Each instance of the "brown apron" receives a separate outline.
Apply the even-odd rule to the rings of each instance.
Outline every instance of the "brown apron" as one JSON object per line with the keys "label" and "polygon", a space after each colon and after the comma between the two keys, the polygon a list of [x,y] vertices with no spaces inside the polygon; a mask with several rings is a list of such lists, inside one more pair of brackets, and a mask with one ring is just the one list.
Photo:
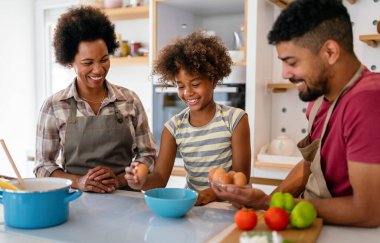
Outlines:
{"label": "brown apron", "polygon": [[309,115],[308,130],[309,134],[297,144],[297,146],[301,153],[305,161],[312,162],[310,167],[311,173],[302,196],[306,199],[323,198],[330,198],[332,197],[327,185],[323,172],[321,168],[321,142],[323,139],[327,126],[335,107],[339,100],[346,91],[360,78],[363,71],[365,67],[361,66],[357,71],[352,78],[346,85],[335,100],[331,105],[326,116],[322,132],[321,137],[310,143],[311,133],[312,126],[318,111],[321,105],[323,100],[323,96],[319,97],[315,102]]}
{"label": "brown apron", "polygon": [[62,165],[65,172],[78,175],[85,175],[89,169],[102,165],[108,167],[113,171],[115,175],[119,174],[124,171],[126,166],[130,165],[133,158],[132,144],[133,140],[130,132],[124,122],[124,119],[114,102],[114,114],[101,116],[76,117],[77,111],[76,102],[73,97],[70,101],[70,115],[67,123],[64,146],[65,150]]}

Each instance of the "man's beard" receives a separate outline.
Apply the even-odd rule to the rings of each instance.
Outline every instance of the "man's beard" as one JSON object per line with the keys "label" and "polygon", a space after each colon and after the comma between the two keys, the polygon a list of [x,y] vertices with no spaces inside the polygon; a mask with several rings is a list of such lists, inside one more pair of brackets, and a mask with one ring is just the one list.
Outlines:
{"label": "man's beard", "polygon": [[[324,95],[324,89],[311,89],[307,86],[306,85],[306,90],[305,92],[301,92],[299,93],[299,97],[302,101],[307,102],[313,101],[315,100],[322,95]],[[322,81],[325,82],[327,81]]]}
{"label": "man's beard", "polygon": [[327,78],[325,77],[320,76],[317,80],[320,80],[316,82],[313,82],[311,83],[318,84],[318,87],[310,87],[306,84],[305,80],[301,79],[291,79],[289,80],[293,83],[305,82],[304,83],[306,87],[306,91],[300,92],[299,93],[299,97],[302,101],[307,102],[313,101],[315,100],[322,95],[325,95],[327,92]]}

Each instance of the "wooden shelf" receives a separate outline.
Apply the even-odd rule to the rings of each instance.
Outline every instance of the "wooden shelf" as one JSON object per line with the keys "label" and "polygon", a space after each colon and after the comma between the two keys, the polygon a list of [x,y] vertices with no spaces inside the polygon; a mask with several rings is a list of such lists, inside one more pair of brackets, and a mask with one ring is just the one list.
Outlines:
{"label": "wooden shelf", "polygon": [[149,62],[149,58],[146,56],[137,57],[133,57],[127,56],[129,57],[112,57],[111,59],[111,63],[114,65],[134,64],[148,64]]}
{"label": "wooden shelf", "polygon": [[268,86],[267,87],[272,90],[273,93],[280,93],[287,92],[288,89],[295,89],[296,87],[297,86],[291,83],[270,83],[266,85]]}
{"label": "wooden shelf", "polygon": [[[281,8],[286,8],[290,3],[294,1],[295,0],[268,0],[268,1],[277,6]],[[355,4],[356,2],[356,0],[348,0],[346,1],[350,3],[351,4]]]}
{"label": "wooden shelf", "polygon": [[286,8],[288,5],[289,4],[295,0],[268,0],[268,1],[277,6],[281,8]]}
{"label": "wooden shelf", "polygon": [[234,62],[233,65],[236,66],[246,66],[246,62],[244,61],[240,61],[238,62]]}
{"label": "wooden shelf", "polygon": [[103,9],[103,10],[108,17],[112,20],[126,20],[131,19],[148,18],[149,16],[149,6],[139,6],[137,7],[129,7],[121,8],[107,9]]}
{"label": "wooden shelf", "polygon": [[256,168],[269,169],[289,170],[290,170],[296,165],[294,164],[281,163],[263,162],[259,161],[255,161],[254,163],[254,167]]}
{"label": "wooden shelf", "polygon": [[179,176],[184,177],[186,176],[186,172],[183,166],[174,166],[171,173],[172,176]]}
{"label": "wooden shelf", "polygon": [[380,42],[380,34],[375,34],[371,35],[361,35],[360,34],[359,39],[364,42],[368,45],[372,47],[377,47],[378,43],[376,42]]}

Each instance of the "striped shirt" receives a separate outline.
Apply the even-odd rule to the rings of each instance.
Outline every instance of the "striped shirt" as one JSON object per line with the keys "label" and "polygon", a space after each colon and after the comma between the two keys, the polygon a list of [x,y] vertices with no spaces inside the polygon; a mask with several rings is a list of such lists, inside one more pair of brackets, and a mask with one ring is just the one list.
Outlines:
{"label": "striped shirt", "polygon": [[[87,102],[80,98],[76,89],[75,80],[67,88],[56,93],[49,97],[44,103],[40,111],[37,128],[36,151],[36,161],[34,171],[37,177],[48,177],[54,171],[61,168],[56,162],[60,152],[62,162],[65,162],[64,150],[66,126],[70,113],[70,104],[69,99],[74,98],[77,103],[77,117],[86,116],[95,116],[95,114]],[[115,103],[120,112],[124,117],[133,139],[132,144],[132,152],[135,160],[152,166],[156,158],[156,144],[149,127],[146,113],[141,102],[136,94],[132,91],[120,86],[114,85],[106,81],[108,96],[103,101],[99,110],[98,115],[110,115],[114,113],[113,103]]]}
{"label": "striped shirt", "polygon": [[245,113],[242,109],[217,104],[214,118],[206,125],[199,127],[193,127],[189,122],[190,109],[186,108],[180,113],[171,118],[165,125],[176,141],[177,149],[183,158],[185,169],[187,173],[187,186],[192,189],[197,190],[203,190],[209,187],[208,180],[208,173],[212,168],[219,167],[223,168],[227,171],[231,170],[232,166],[232,146],[231,142],[233,131]]}

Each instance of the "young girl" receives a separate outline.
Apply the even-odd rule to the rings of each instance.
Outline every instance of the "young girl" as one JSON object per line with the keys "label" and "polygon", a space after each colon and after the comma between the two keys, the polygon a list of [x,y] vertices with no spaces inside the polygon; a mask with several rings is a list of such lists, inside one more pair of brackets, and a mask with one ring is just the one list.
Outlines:
{"label": "young girl", "polygon": [[157,62],[155,63],[153,73],[161,75],[160,81],[167,85],[173,85],[177,87],[179,97],[188,107],[173,117],[166,123],[162,133],[159,154],[153,172],[143,179],[133,175],[138,163],[132,163],[130,167],[126,168],[126,178],[131,188],[147,190],[152,188],[165,187],[170,176],[178,149],[182,157],[187,175],[187,187],[198,191],[199,195],[196,205],[206,204],[215,200],[216,196],[208,184],[208,173],[212,168],[220,167],[227,171],[233,170],[243,172],[249,179],[251,158],[250,145],[250,132],[247,115],[243,110],[215,103],[213,97],[215,88],[218,82],[230,74],[232,62],[225,47],[217,36],[207,36],[201,32],[195,32],[184,38],[176,40],[176,42],[167,46],[161,51]]}

